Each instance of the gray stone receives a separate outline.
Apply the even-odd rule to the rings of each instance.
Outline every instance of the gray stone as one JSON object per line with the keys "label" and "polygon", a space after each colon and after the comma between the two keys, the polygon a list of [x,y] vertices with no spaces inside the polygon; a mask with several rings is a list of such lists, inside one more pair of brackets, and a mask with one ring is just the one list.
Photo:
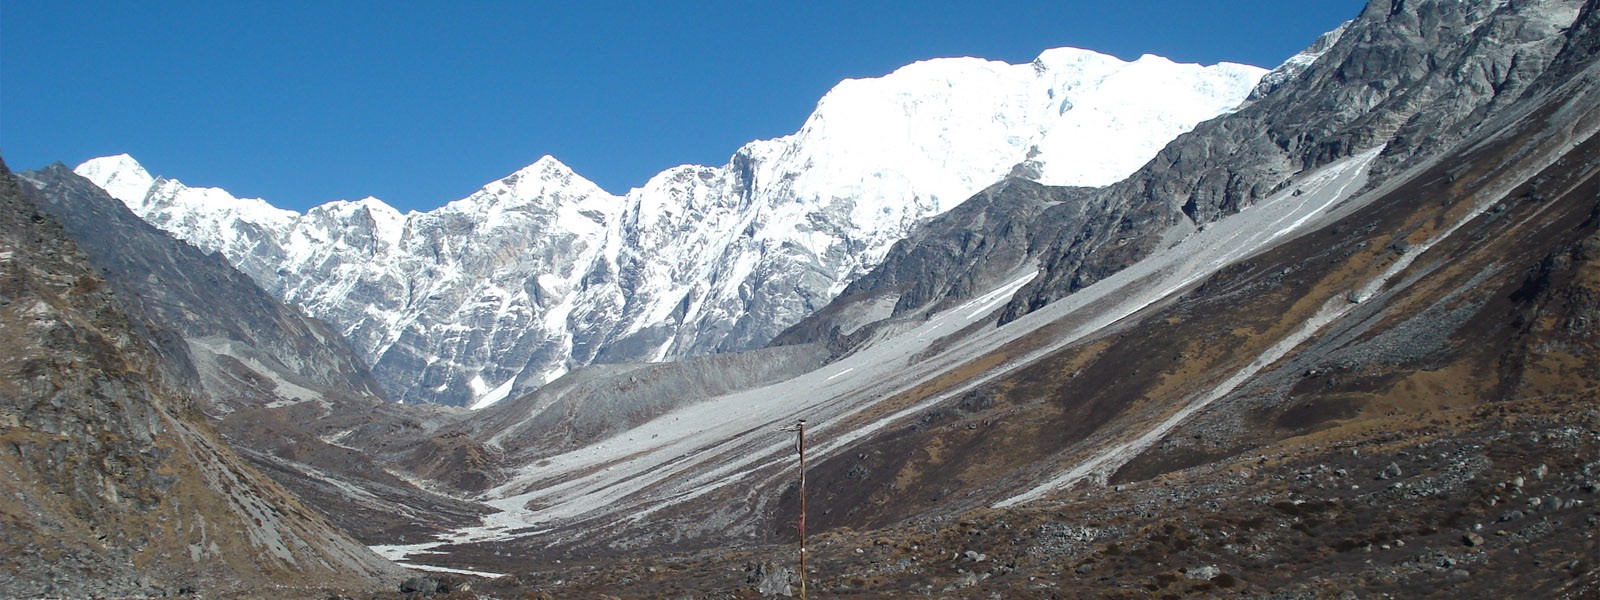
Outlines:
{"label": "gray stone", "polygon": [[439,592],[439,583],[434,579],[427,577],[413,577],[407,579],[400,584],[399,589],[401,593],[410,593],[433,594]]}
{"label": "gray stone", "polygon": [[1391,462],[1383,469],[1377,477],[1377,479],[1382,480],[1392,479],[1400,477],[1402,475],[1402,471],[1398,464],[1394,462]]}
{"label": "gray stone", "polygon": [[769,563],[762,563],[747,567],[747,583],[754,584],[757,592],[763,596],[776,596],[791,597],[794,593],[792,585],[799,581],[795,573],[785,566]]}

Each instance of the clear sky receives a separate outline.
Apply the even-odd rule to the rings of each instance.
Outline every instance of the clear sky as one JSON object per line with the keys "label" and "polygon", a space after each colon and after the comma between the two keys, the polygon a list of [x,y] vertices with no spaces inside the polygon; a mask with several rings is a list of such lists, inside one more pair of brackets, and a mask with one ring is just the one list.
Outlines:
{"label": "clear sky", "polygon": [[549,153],[614,194],[639,185],[660,170],[683,163],[722,165],[742,143],[794,133],[824,93],[841,79],[878,76],[920,59],[961,55],[1024,63],[1048,48],[1074,45],[1131,60],[1148,52],[1183,62],[1239,62],[1271,68],[1360,10],[1363,0],[1144,0],[1013,2],[819,0],[484,2],[323,0],[100,2],[0,0],[0,153],[16,171],[127,152],[154,173],[299,210],[330,200],[377,196],[404,210],[436,208]]}

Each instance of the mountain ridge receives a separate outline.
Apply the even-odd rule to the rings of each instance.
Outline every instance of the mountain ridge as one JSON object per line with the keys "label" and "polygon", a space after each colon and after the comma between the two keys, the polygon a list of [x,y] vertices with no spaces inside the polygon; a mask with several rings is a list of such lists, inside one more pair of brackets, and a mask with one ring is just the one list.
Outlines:
{"label": "mountain ridge", "polygon": [[[1394,22],[1378,22],[1374,16],[1391,12],[1389,4],[1369,3],[1362,15],[1326,34],[1263,79],[1263,84],[1228,118],[1205,122],[1178,138],[1127,179],[1087,193],[1079,203],[1056,203],[1033,219],[1042,235],[1029,239],[1025,257],[1040,264],[1040,275],[1009,301],[999,320],[1004,323],[1073,294],[1182,237],[1282,190],[1297,175],[1381,144],[1384,149],[1371,168],[1380,176],[1398,172],[1469,134],[1473,127],[1520,99],[1569,37],[1562,28],[1578,19],[1581,2],[1547,2],[1525,8],[1498,3],[1429,3],[1416,10],[1392,10]],[[926,287],[974,263],[988,247],[969,244],[968,249],[920,266],[918,271],[864,276],[850,293],[856,303],[897,296],[893,281],[917,281]],[[815,341],[830,328],[826,309],[781,341]],[[923,300],[953,303],[971,297],[973,287],[952,285]],[[946,239],[906,239],[904,252],[924,253],[949,246]],[[1470,47],[1442,43],[1440,31],[1472,32]],[[906,264],[890,261],[879,269],[906,269]],[[920,307],[897,305],[897,315]],[[1353,34],[1363,41],[1358,45],[1343,39]],[[930,230],[962,226],[936,223]],[[1294,97],[1279,92],[1285,88],[1298,92]],[[1410,56],[1421,47],[1429,54]]]}
{"label": "mountain ridge", "polygon": [[539,386],[575,367],[595,362],[649,361],[758,347],[838,294],[919,221],[942,212],[1010,172],[1046,181],[1098,185],[1111,182],[1155,152],[1169,138],[1241,101],[1265,71],[1228,62],[1206,68],[1149,56],[1128,63],[1090,51],[1062,48],[1021,66],[972,58],[923,60],[880,78],[845,80],[821,99],[813,116],[794,135],[748,143],[722,167],[687,165],[668,169],[622,197],[611,196],[549,155],[469,196],[428,212],[399,213],[376,199],[325,204],[298,215],[252,199],[235,201],[225,192],[152,177],[126,155],[88,161],[76,170],[103,186],[144,218],[207,251],[220,253],[272,293],[341,328],[394,399],[483,406]]}
{"label": "mountain ridge", "polygon": [[[415,406],[401,407],[387,402],[368,369],[341,337],[325,324],[276,299],[218,255],[204,253],[145,222],[103,190],[59,164],[20,175],[41,213],[55,218],[120,300],[125,311],[150,324],[139,332],[155,342],[178,379],[193,382],[198,409],[238,455],[335,522],[349,534],[366,543],[391,542],[425,534],[431,528],[475,519],[474,506],[425,491],[387,471],[379,452],[362,452],[330,442],[328,430],[342,431],[374,423],[417,422],[447,418]],[[344,439],[344,446],[395,442],[395,436],[378,434],[369,439]],[[409,517],[420,512],[433,516],[424,525]]]}

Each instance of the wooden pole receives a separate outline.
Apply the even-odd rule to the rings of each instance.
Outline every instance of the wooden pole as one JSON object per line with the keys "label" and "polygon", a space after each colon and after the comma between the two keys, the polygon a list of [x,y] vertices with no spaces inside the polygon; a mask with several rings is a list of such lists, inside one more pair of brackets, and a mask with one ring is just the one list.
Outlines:
{"label": "wooden pole", "polygon": [[806,536],[806,477],[804,419],[798,421],[797,425],[800,466],[800,515],[799,524],[800,546],[800,600],[806,600],[807,559]]}

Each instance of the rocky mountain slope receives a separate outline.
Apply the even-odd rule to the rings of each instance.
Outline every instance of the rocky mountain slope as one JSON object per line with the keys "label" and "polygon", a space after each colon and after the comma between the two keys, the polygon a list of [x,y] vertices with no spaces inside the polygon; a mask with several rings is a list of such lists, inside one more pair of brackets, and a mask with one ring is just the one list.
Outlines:
{"label": "rocky mountain slope", "polygon": [[[1409,167],[1456,141],[1518,100],[1564,46],[1564,27],[1572,21],[1580,3],[1571,1],[1520,6],[1480,2],[1428,4],[1396,11],[1391,20],[1360,18],[1330,33],[1271,74],[1245,105],[1225,118],[1205,123],[1168,146],[1130,177],[1073,202],[1058,202],[1033,218],[1000,220],[1012,229],[1030,227],[1040,232],[1027,240],[1027,259],[1039,262],[1041,275],[1010,301],[1001,321],[1008,321],[1090,285],[1161,249],[1162,245],[1285,189],[1296,175],[1371,148],[1383,148],[1372,167],[1379,176]],[[925,288],[897,303],[896,316],[935,302],[954,303],[984,289],[951,280],[969,264],[984,264],[991,243],[980,237],[953,253],[941,231],[965,227],[969,219],[950,214],[951,225],[937,221],[895,254],[942,255],[939,260],[889,261],[841,296],[844,304],[882,303],[899,299],[898,281],[915,281]],[[784,341],[812,340],[835,325],[822,320],[838,308],[821,311]],[[1386,3],[1372,3],[1361,16],[1372,17],[1391,9]]]}
{"label": "rocky mountain slope", "polygon": [[292,594],[332,589],[367,590],[405,576],[403,571],[352,540],[246,464],[221,442],[199,411],[198,375],[192,365],[176,362],[159,343],[174,336],[122,309],[125,302],[94,269],[53,218],[43,215],[9,171],[0,164],[0,332],[7,350],[0,362],[0,476],[7,490],[0,502],[0,578],[8,596],[118,597],[204,593],[258,593],[269,588]]}
{"label": "rocky mountain slope", "polygon": [[[989,189],[961,222],[930,222],[923,237],[892,252],[906,274],[951,255],[995,257],[996,269],[931,280],[942,293],[929,293],[898,271],[873,276],[892,293],[833,310],[834,361],[786,381],[700,398],[590,444],[518,457],[479,498],[501,512],[431,543],[391,550],[421,561],[520,574],[503,585],[552,594],[754,594],[792,562],[798,504],[791,422],[808,419],[809,529],[824,533],[811,582],[841,596],[1145,597],[1189,593],[1334,595],[1349,589],[1412,596],[1585,597],[1598,589],[1592,530],[1600,356],[1595,334],[1595,242],[1600,226],[1600,2],[1376,2],[1243,108],[1179,138],[1129,181],[1096,192],[1012,183]],[[1031,303],[1063,263],[1063,230],[1108,244],[1083,254],[1075,291],[1035,307]],[[889,312],[909,292],[916,310],[860,330],[871,310]],[[1006,227],[996,206],[1033,218]],[[498,558],[542,555],[535,567]],[[1050,219],[1073,205],[1076,219]]]}
{"label": "rocky mountain slope", "polygon": [[1107,206],[1092,234],[1062,230],[1044,251],[1045,273],[1007,309],[1011,317],[1089,284],[1152,248],[1170,225],[1203,225],[1280,189],[1291,174],[1382,144],[1385,150],[1373,167],[1380,174],[1399,170],[1433,156],[1518,101],[1567,42],[1566,29],[1582,3],[1568,1],[1519,5],[1507,3],[1431,3],[1416,7],[1373,2],[1340,36],[1352,36],[1359,44],[1333,44],[1323,56],[1284,82],[1301,92],[1293,97],[1280,94],[1258,99],[1236,119],[1196,131],[1185,143],[1170,146],[1145,169],[1095,201]]}
{"label": "rocky mountain slope", "polygon": [[1052,184],[1105,185],[1138,167],[1172,137],[1239,103],[1264,72],[1252,67],[1179,65],[1151,55],[1130,63],[1087,51],[1063,48],[1046,52],[1029,65],[1011,65],[974,59],[939,59],[911,65],[882,78],[846,81],[825,96],[799,133],[745,145],[722,167],[685,166],[667,170],[621,198],[611,196],[548,156],[463,200],[426,213],[400,214],[376,199],[325,204],[303,215],[151,175],[127,156],[92,160],[75,169],[129,205],[141,217],[206,251],[220,253],[273,294],[340,328],[393,399],[481,405],[533,389],[580,365],[665,359],[757,347],[830,300],[883,257],[889,246],[922,219],[945,211],[1008,173]]}
{"label": "rocky mountain slope", "polygon": [[[277,300],[217,255],[205,253],[149,225],[100,188],[60,165],[21,175],[42,213],[54,217],[123,301],[125,310],[156,326],[148,335],[162,341],[167,361],[192,366],[201,387],[197,403],[237,453],[364,543],[391,543],[411,539],[437,529],[474,522],[481,508],[424,490],[387,470],[375,452],[364,452],[335,443],[326,435],[361,427],[384,429],[410,422],[447,423],[452,416],[429,410],[400,410],[388,405],[366,367],[343,340],[324,324]],[[389,444],[398,436],[378,434],[346,443]]]}
{"label": "rocky mountain slope", "polygon": [[127,308],[180,333],[210,398],[207,409],[218,418],[241,408],[291,402],[382,402],[384,397],[365,366],[337,332],[267,294],[221,258],[174,239],[135,216],[97,186],[58,164],[36,172],[22,173],[21,178],[36,189],[40,210],[55,218],[99,270],[131,301]]}

